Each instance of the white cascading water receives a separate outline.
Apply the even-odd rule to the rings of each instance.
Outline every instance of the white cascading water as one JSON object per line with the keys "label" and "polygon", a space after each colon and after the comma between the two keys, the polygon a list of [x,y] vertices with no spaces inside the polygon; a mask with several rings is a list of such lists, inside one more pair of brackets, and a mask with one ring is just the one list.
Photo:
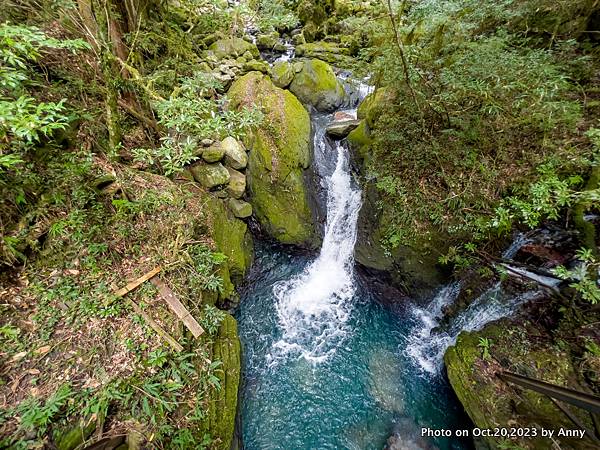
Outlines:
{"label": "white cascading water", "polygon": [[[437,374],[443,368],[443,356],[447,348],[454,344],[461,331],[475,331],[479,330],[491,322],[510,315],[521,305],[536,298],[542,292],[537,288],[524,293],[511,295],[504,293],[499,282],[484,292],[466,308],[458,313],[443,330],[436,330],[441,324],[444,313],[444,307],[453,304],[459,295],[461,288],[461,283],[455,282],[442,288],[426,308],[415,307],[412,311],[415,324],[414,331],[409,335],[405,351],[422,371],[429,374]],[[519,234],[503,254],[503,258],[508,259],[513,258],[521,247],[528,242],[525,236]],[[561,281],[553,278],[537,276],[549,287],[555,286]],[[521,269],[512,268],[515,273],[519,271],[532,279],[536,279],[536,275]]]}
{"label": "white cascading water", "polygon": [[279,283],[274,286],[274,293],[277,300],[276,309],[283,334],[280,340],[274,344],[273,358],[292,354],[296,354],[310,361],[317,362],[324,360],[330,355],[349,332],[347,324],[352,308],[352,299],[355,293],[353,252],[357,233],[357,221],[361,203],[361,191],[353,184],[350,172],[347,150],[341,142],[337,141],[334,148],[337,153],[337,160],[335,170],[327,180],[327,220],[322,247],[318,258],[305,269],[299,276]]}

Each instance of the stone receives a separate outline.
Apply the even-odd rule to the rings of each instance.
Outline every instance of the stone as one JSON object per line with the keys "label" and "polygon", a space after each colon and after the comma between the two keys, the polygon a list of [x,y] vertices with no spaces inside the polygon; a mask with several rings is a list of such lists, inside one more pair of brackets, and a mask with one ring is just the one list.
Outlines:
{"label": "stone", "polygon": [[327,62],[331,64],[335,64],[342,67],[347,65],[351,59],[350,54],[351,52],[349,48],[339,46],[337,43],[326,42],[320,41],[321,42],[307,43],[301,43],[296,46],[296,55],[308,58],[315,58]]}
{"label": "stone", "polygon": [[389,87],[380,88],[371,93],[362,101],[357,110],[357,119],[364,119],[369,127],[373,128],[376,122],[382,114],[395,100],[397,95],[394,89]]}
{"label": "stone", "polygon": [[287,88],[293,80],[295,73],[292,66],[289,62],[285,61],[281,61],[274,64],[271,70],[271,77],[273,82],[277,87],[282,88]]}
{"label": "stone", "polygon": [[242,56],[247,61],[249,61],[255,58],[255,57],[250,51],[246,51]]}
{"label": "stone", "polygon": [[245,274],[250,267],[253,256],[253,251],[252,236],[245,222],[236,218],[228,207],[227,201],[212,196],[206,203],[206,210],[209,215],[208,220],[212,225],[212,237],[218,251],[226,255],[227,259],[223,265],[227,270],[221,273],[224,279],[224,291],[221,297],[223,299],[231,299],[234,295],[234,288],[230,283],[231,279],[236,284],[241,283]]}
{"label": "stone", "polygon": [[246,176],[242,173],[234,169],[227,167],[230,176],[230,180],[227,186],[227,193],[233,198],[238,199],[242,197],[245,191],[246,187]]}
{"label": "stone", "polygon": [[228,204],[235,217],[240,218],[246,218],[252,216],[252,208],[251,204],[242,200],[231,198],[233,199],[229,199]]}
{"label": "stone", "polygon": [[235,38],[220,39],[209,46],[209,50],[217,59],[234,58],[244,55],[247,51],[257,59],[260,55],[258,48],[253,44],[242,39],[233,37]]}
{"label": "stone", "polygon": [[203,147],[207,147],[211,146],[214,142],[214,140],[206,138],[201,140],[201,144]]}
{"label": "stone", "polygon": [[352,120],[357,118],[355,116],[351,114],[344,111],[338,111],[334,113],[334,121]]}
{"label": "stone", "polygon": [[225,167],[221,163],[209,164],[204,164],[200,163],[200,164],[195,165],[190,168],[195,180],[199,182],[204,188],[210,189],[222,185],[228,184],[230,177],[229,173]]}
{"label": "stone", "polygon": [[264,50],[272,50],[277,43],[278,43],[279,35],[275,30],[274,32],[266,34],[262,34],[257,36],[256,44],[259,49]]}
{"label": "stone", "polygon": [[280,42],[277,42],[273,48],[274,51],[283,53],[287,51],[288,49],[288,48],[284,43]]}
{"label": "stone", "polygon": [[225,149],[220,145],[214,145],[214,144],[204,149],[202,153],[202,159],[209,163],[217,162],[223,159],[225,155]]}
{"label": "stone", "polygon": [[231,107],[237,109],[258,104],[262,105],[265,121],[271,125],[257,128],[253,134],[246,175],[248,185],[247,194],[255,215],[264,232],[281,243],[312,247],[316,246],[316,233],[304,178],[304,170],[310,165],[311,157],[310,145],[311,127],[308,112],[291,92],[276,87],[268,77],[256,72],[250,72],[234,82],[228,93]]}
{"label": "stone", "polygon": [[259,60],[252,60],[243,65],[243,69],[245,72],[256,71],[266,74],[269,72],[269,66],[266,62]]}
{"label": "stone", "polygon": [[298,46],[306,43],[303,33],[299,33],[292,36],[292,41],[294,44],[294,45]]}
{"label": "stone", "polygon": [[219,73],[213,73],[213,77],[220,82],[221,86],[222,86],[222,90],[227,90],[230,86],[232,82],[234,77],[231,76],[231,75]]}
{"label": "stone", "polygon": [[347,97],[342,83],[335,75],[331,66],[324,62],[317,59],[312,59],[303,62],[302,70],[296,74],[288,89],[303,103],[312,106],[319,111],[325,112],[329,112],[341,106]]}
{"label": "stone", "polygon": [[203,61],[198,66],[198,71],[203,72],[211,72],[212,68],[211,67],[207,62]]}
{"label": "stone", "polygon": [[[590,387],[581,384],[584,380],[579,376],[568,351],[568,345],[557,346],[553,337],[544,326],[521,315],[514,319],[503,319],[488,324],[479,331],[461,332],[453,345],[446,350],[444,357],[448,378],[453,390],[476,427],[483,428],[506,427],[542,427],[548,429],[572,428],[572,424],[548,397],[531,390],[517,389],[493,375],[501,368],[520,368],[524,375],[560,386],[586,392]],[[514,443],[522,448],[549,449],[548,439],[539,436],[515,437]],[[561,443],[561,448],[581,448],[581,441],[564,439]],[[480,339],[486,339],[490,342],[488,358],[484,358]],[[497,449],[497,441],[491,437],[484,437],[485,444]]]}
{"label": "stone", "polygon": [[326,126],[326,131],[327,135],[335,139],[343,139],[362,122],[358,120],[353,119],[349,120],[336,121],[332,122]]}
{"label": "stone", "polygon": [[248,159],[245,149],[242,144],[232,137],[226,137],[221,143],[220,147],[224,150],[225,158],[225,164],[230,167],[238,170],[245,169],[247,165]]}

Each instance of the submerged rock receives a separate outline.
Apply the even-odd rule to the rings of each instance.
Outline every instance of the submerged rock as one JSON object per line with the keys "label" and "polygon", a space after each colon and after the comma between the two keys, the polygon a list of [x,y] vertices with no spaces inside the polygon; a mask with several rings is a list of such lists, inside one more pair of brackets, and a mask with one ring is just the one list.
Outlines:
{"label": "submerged rock", "polygon": [[384,350],[375,350],[371,355],[369,362],[370,383],[369,388],[369,392],[371,395],[383,409],[395,413],[402,413],[405,407],[404,402],[404,394],[401,382],[402,378],[400,362],[396,356],[391,352]]}
{"label": "submerged rock", "polygon": [[326,133],[333,138],[338,139],[343,139],[353,130],[360,124],[359,120],[352,119],[350,120],[345,120],[332,122],[326,126]]}
{"label": "submerged rock", "polygon": [[303,62],[302,69],[295,76],[289,87],[290,91],[295,94],[302,103],[313,106],[319,111],[328,112],[332,111],[342,105],[346,98],[346,94],[342,83],[335,75],[330,65],[317,59],[312,59]]}
{"label": "submerged rock", "polygon": [[229,182],[230,176],[227,170],[221,163],[209,164],[204,164],[200,163],[190,167],[190,170],[195,180],[199,182],[204,188],[210,189],[221,185],[225,185]]}
{"label": "submerged rock", "polygon": [[233,107],[249,107],[260,105],[265,115],[265,122],[270,126],[260,126],[254,134],[246,173],[247,177],[249,198],[256,216],[264,231],[281,243],[310,246],[314,244],[315,232],[303,174],[310,163],[310,119],[306,110],[293,94],[275,86],[268,77],[256,72],[252,72],[237,80],[230,89],[229,96]]}

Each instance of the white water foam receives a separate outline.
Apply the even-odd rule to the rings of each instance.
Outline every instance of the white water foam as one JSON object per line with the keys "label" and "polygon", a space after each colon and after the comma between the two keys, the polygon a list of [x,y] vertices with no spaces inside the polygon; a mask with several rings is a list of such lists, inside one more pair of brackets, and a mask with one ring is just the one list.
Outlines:
{"label": "white water foam", "polygon": [[355,291],[353,264],[353,254],[357,231],[357,221],[361,203],[361,192],[351,181],[347,151],[340,142],[336,142],[337,158],[335,170],[327,180],[327,220],[322,248],[318,258],[296,277],[276,284],[273,289],[280,327],[283,332],[281,339],[273,345],[272,357],[274,362],[281,356],[297,355],[313,362],[318,362],[327,359],[350,332],[347,323],[353,307],[352,301]]}
{"label": "white water foam", "polygon": [[412,312],[416,323],[414,330],[408,338],[406,352],[413,361],[425,374],[438,374],[443,366],[443,357],[447,348],[454,344],[461,331],[476,331],[482,329],[486,324],[504,317],[510,316],[520,305],[537,297],[541,291],[533,290],[519,295],[506,295],[503,291],[499,282],[487,290],[451,320],[449,326],[442,330],[435,330],[440,326],[443,315],[444,306],[452,304],[456,299],[460,291],[460,283],[453,283],[440,290],[428,307],[420,308],[415,307]]}

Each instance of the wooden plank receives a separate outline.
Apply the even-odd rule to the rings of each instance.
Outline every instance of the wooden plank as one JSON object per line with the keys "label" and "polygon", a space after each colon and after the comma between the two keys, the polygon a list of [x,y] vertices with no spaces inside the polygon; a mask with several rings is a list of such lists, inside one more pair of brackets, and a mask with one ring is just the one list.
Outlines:
{"label": "wooden plank", "polygon": [[128,299],[134,310],[138,314],[144,318],[144,319],[152,329],[170,344],[175,350],[179,352],[183,351],[183,347],[168,333],[156,322],[146,313],[132,300]]}
{"label": "wooden plank", "polygon": [[156,277],[150,281],[158,288],[160,294],[175,314],[184,324],[188,328],[195,338],[197,338],[204,333],[203,329],[191,314],[175,295],[175,294],[160,278]]}
{"label": "wooden plank", "polygon": [[121,297],[125,295],[133,290],[146,281],[152,278],[161,271],[161,267],[157,265],[157,267],[146,273],[140,277],[130,282],[124,287],[114,292],[114,295]]}

